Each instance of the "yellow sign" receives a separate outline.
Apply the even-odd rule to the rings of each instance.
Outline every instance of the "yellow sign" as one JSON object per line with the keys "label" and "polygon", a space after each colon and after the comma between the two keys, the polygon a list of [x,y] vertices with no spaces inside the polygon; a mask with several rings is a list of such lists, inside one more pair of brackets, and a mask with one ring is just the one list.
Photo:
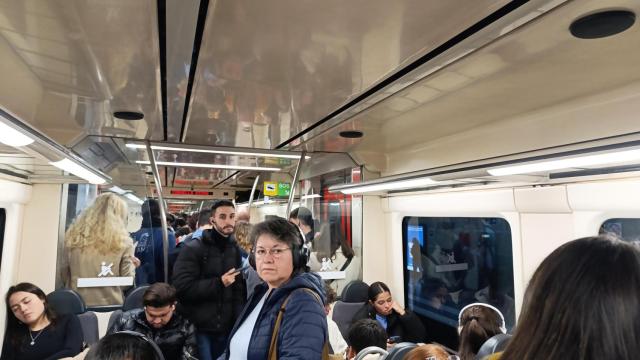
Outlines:
{"label": "yellow sign", "polygon": [[269,182],[265,181],[264,184],[264,194],[262,195],[269,196],[274,196],[274,197],[278,195],[278,189],[277,182]]}

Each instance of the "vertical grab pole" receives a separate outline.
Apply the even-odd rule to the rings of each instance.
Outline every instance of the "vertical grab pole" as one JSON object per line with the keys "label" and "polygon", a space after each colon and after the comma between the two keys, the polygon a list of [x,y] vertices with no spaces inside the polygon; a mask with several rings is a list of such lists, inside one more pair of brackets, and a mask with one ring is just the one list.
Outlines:
{"label": "vertical grab pole", "polygon": [[155,159],[154,153],[152,149],[149,141],[146,141],[146,148],[153,174],[157,193],[158,195],[161,217],[163,244],[164,275],[165,281],[169,282],[168,275],[168,227],[165,207],[165,203],[163,198],[161,181],[157,166]]}
{"label": "vertical grab pole", "polygon": [[259,174],[255,177],[254,181],[250,195],[250,198],[248,202],[248,206],[249,216],[250,216],[251,207],[252,205],[255,192],[257,185],[259,181],[260,176]]}
{"label": "vertical grab pole", "polygon": [[288,218],[289,215],[291,211],[291,209],[295,195],[295,191],[300,173],[300,170],[305,160],[306,156],[306,151],[302,151],[298,164],[295,171],[293,181],[291,186],[290,193],[285,216]]}

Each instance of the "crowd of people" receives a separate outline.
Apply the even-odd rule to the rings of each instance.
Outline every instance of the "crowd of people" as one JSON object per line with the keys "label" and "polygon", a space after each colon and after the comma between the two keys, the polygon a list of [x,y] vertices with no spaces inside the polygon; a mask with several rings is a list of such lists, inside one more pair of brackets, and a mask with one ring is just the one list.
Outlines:
{"label": "crowd of people", "polygon": [[[148,284],[142,299],[143,307],[122,313],[110,326],[105,337],[89,348],[84,344],[81,323],[75,315],[58,315],[48,303],[45,293],[34,284],[21,283],[11,287],[5,296],[8,318],[1,360],[83,359],[155,359],[155,353],[162,353],[165,359],[352,359],[375,346],[380,352],[362,357],[373,360],[400,342],[421,343],[403,358],[408,359],[474,359],[485,342],[496,335],[507,333],[504,316],[498,308],[485,303],[472,303],[461,309],[458,318],[459,347],[456,355],[437,344],[422,344],[431,338],[418,315],[396,303],[389,287],[384,282],[373,282],[368,289],[368,299],[355,314],[345,339],[329,315],[336,298],[335,288],[313,271],[314,259],[333,259],[341,269],[355,254],[339,236],[325,244],[319,240],[323,234],[337,232],[329,225],[315,234],[315,225],[304,207],[293,211],[289,219],[274,218],[255,224],[249,222],[248,214],[237,214],[233,202],[221,200],[198,214],[190,232],[175,236],[172,230],[168,249],[164,249],[159,207],[155,201],[147,200],[143,206],[143,221],[141,229],[132,234],[126,233],[126,204],[114,194],[103,194],[77,218],[66,233],[65,244],[67,248],[63,271],[66,286],[77,291],[89,306],[123,303],[126,286],[78,288],[78,279],[105,273],[103,277],[134,277],[136,285]],[[640,250],[635,246],[609,237],[594,237],[575,240],[558,248],[545,259],[534,274],[527,289],[518,325],[505,352],[491,355],[490,359],[633,359],[640,350],[637,339],[640,334]],[[165,253],[171,272],[165,276]]]}

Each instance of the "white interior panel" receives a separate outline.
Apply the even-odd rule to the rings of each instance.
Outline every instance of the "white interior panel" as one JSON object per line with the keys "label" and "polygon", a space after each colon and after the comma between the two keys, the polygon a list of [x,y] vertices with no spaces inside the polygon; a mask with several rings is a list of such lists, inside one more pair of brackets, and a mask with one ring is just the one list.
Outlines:
{"label": "white interior panel", "polygon": [[389,249],[391,242],[387,240],[387,235],[386,226],[390,223],[384,215],[382,202],[386,201],[376,196],[363,196],[363,227],[362,231],[363,237],[363,246],[362,250],[363,258],[363,281],[369,284],[376,281],[381,281],[388,283],[390,279],[389,277],[392,272],[389,269],[390,253]]}
{"label": "white interior panel", "polygon": [[518,211],[529,213],[567,213],[572,212],[568,202],[566,188],[563,184],[559,186],[526,188],[515,189],[514,193],[515,203]]}
{"label": "white interior panel", "polygon": [[577,211],[634,211],[638,210],[640,202],[640,179],[632,179],[630,180],[617,180],[598,182],[592,182],[567,185],[567,190],[570,207]]}
{"label": "white interior panel", "polygon": [[58,238],[58,230],[60,215],[60,207],[62,191],[62,186],[58,184],[35,184],[33,188],[33,196],[31,201],[25,206],[22,239],[20,243],[20,254],[16,282],[28,281],[38,286],[47,294],[55,289],[55,280]]}
{"label": "white interior panel", "polygon": [[516,211],[512,189],[496,189],[498,190],[474,191],[466,191],[447,193],[412,195],[397,197],[390,197],[388,201],[388,207],[384,210],[388,211],[409,212],[413,215],[417,215],[431,213],[462,214],[468,214],[476,212],[483,213],[491,212]]}

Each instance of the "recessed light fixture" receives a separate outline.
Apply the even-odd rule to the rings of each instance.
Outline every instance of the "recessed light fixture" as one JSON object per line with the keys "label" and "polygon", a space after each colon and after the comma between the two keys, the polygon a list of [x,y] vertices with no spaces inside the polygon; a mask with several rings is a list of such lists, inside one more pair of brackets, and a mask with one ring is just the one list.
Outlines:
{"label": "recessed light fixture", "polygon": [[[257,167],[236,165],[216,164],[191,163],[175,162],[170,162],[156,161],[156,165],[161,166],[189,167],[204,168],[226,169],[229,170],[245,170],[268,171],[281,171],[281,168],[269,167]],[[150,165],[150,161],[139,161],[141,160],[135,162],[144,165]]]}
{"label": "recessed light fixture", "polygon": [[55,162],[50,162],[50,164],[55,166],[62,170],[66,171],[91,183],[99,185],[103,184],[107,181],[100,176],[97,175],[78,164],[69,159],[65,159]]}
{"label": "recessed light fixture", "polygon": [[572,35],[581,39],[597,39],[615,35],[624,31],[631,27],[635,21],[635,14],[627,10],[609,10],[602,11],[585,16],[573,21],[569,28]]}
{"label": "recessed light fixture", "polygon": [[339,191],[345,194],[356,194],[370,192],[406,189],[419,188],[437,183],[438,182],[426,177],[418,178],[403,180],[399,180],[369,184],[362,184],[355,186],[345,188],[329,189],[331,191]]}
{"label": "recessed light fixture", "polygon": [[140,112],[132,111],[117,111],[113,113],[113,116],[119,119],[124,120],[129,120],[131,121],[140,120],[144,118],[144,114]]}
{"label": "recessed light fixture", "polygon": [[338,135],[344,138],[351,138],[349,139],[359,138],[363,137],[363,133],[362,131],[354,130],[348,130],[344,131],[341,131]]}
{"label": "recessed light fixture", "polygon": [[11,127],[1,122],[0,123],[0,142],[6,145],[14,147],[26,146],[34,142],[34,140]]}
{"label": "recessed light fixture", "polygon": [[[214,150],[190,148],[154,145],[151,145],[152,150],[178,151],[183,152],[191,152],[206,153],[219,154],[232,155],[249,156],[271,158],[279,158],[300,159],[300,155],[288,154],[282,154],[260,153],[240,151]],[[126,147],[137,149],[144,149],[147,147],[144,144],[128,143],[127,142]],[[305,159],[310,159],[310,156],[305,156]]]}
{"label": "recessed light fixture", "polygon": [[640,148],[633,150],[628,150],[599,154],[568,158],[525,164],[521,164],[488,169],[487,172],[494,176],[501,176],[523,174],[572,168],[576,168],[616,163],[621,163],[631,161],[636,161],[640,160]]}

